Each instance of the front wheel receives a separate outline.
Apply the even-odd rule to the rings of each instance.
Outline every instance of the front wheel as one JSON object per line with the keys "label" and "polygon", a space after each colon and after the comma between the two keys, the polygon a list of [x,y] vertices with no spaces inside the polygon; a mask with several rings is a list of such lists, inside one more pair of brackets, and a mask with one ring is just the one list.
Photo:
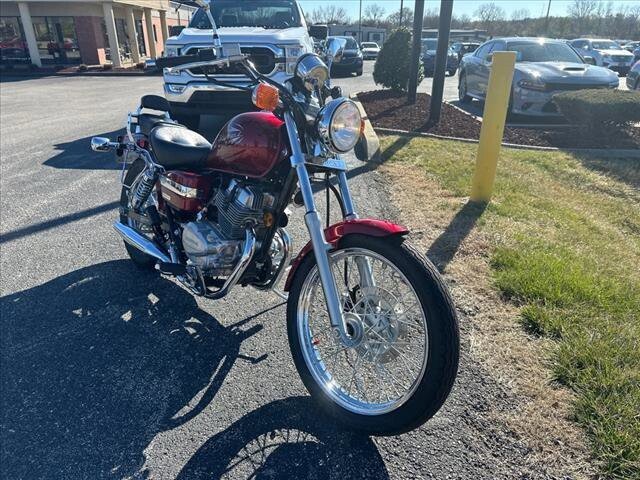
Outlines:
{"label": "front wheel", "polygon": [[288,337],[294,362],[305,386],[322,408],[352,428],[374,435],[395,435],[417,428],[434,415],[444,403],[453,385],[457,371],[459,352],[459,337],[457,320],[453,303],[435,267],[402,238],[392,237],[381,238],[359,235],[349,235],[341,240],[339,247],[330,254],[330,260],[340,295],[348,332],[354,341],[353,347],[344,347],[332,332],[318,270],[313,255],[307,256],[297,271],[290,291],[287,310]]}

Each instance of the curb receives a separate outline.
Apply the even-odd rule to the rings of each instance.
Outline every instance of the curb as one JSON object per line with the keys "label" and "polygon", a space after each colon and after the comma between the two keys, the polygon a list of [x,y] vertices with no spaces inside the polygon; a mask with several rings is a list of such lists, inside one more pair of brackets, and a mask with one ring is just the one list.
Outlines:
{"label": "curb", "polygon": [[[545,151],[561,151],[577,153],[594,154],[610,157],[628,156],[640,158],[640,150],[636,149],[600,149],[578,148],[568,148],[552,147],[524,145],[502,142],[501,145],[508,148],[524,150]],[[384,134],[388,134],[428,138],[433,138],[445,140],[458,141],[466,143],[472,143],[477,144],[480,140],[473,139],[447,136],[422,132],[412,132],[404,130],[378,127],[374,131]]]}

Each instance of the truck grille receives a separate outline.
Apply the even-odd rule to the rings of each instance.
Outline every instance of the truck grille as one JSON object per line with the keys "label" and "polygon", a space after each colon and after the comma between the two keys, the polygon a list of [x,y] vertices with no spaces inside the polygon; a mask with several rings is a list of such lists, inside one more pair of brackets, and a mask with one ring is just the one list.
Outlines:
{"label": "truck grille", "polygon": [[[275,56],[277,55],[269,48],[263,47],[241,46],[240,50],[244,54],[248,55],[250,60],[253,62],[256,68],[261,74],[268,75],[272,74],[276,68],[277,63],[284,63],[286,59]],[[244,71],[231,69],[220,69],[219,73],[221,74],[242,75]],[[196,54],[200,49],[209,47],[186,47],[181,54]],[[189,70],[194,75],[204,75],[201,68]]]}
{"label": "truck grille", "polygon": [[622,55],[615,55],[611,57],[614,62],[624,62],[626,63],[629,59],[629,57]]}

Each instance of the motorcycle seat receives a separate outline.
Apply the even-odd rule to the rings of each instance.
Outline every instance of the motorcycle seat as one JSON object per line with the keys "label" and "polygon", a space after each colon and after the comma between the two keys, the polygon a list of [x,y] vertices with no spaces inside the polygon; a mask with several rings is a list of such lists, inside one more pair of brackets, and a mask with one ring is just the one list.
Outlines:
{"label": "motorcycle seat", "polygon": [[173,123],[168,121],[167,120],[164,115],[160,115],[145,113],[137,115],[137,122],[140,128],[141,133],[148,136],[153,128],[159,125],[164,124],[173,125]]}
{"label": "motorcycle seat", "polygon": [[154,127],[149,136],[150,145],[155,155],[157,163],[169,169],[200,169],[205,167],[206,161],[212,145],[201,135],[182,126],[165,124]]}

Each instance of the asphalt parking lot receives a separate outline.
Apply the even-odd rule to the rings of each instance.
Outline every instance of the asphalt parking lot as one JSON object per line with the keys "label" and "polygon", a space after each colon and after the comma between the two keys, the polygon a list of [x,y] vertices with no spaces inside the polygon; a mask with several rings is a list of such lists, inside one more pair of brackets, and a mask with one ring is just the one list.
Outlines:
{"label": "asphalt parking lot", "polygon": [[[440,413],[422,428],[399,437],[367,438],[344,430],[316,410],[298,378],[287,345],[283,302],[274,295],[238,287],[229,298],[216,302],[193,297],[171,280],[135,269],[110,224],[117,218],[118,170],[111,157],[90,152],[89,143],[93,135],[114,136],[121,131],[127,112],[135,108],[141,95],[162,91],[160,77],[56,77],[2,82],[0,86],[1,292],[2,333],[1,338],[2,420],[0,434],[3,476],[13,479],[68,479],[137,478],[169,479],[240,478],[386,478],[533,479],[550,477],[532,467],[526,456],[530,453],[506,426],[498,424],[490,412],[513,409],[514,402],[469,355],[469,331],[462,311],[463,351],[459,376],[452,395]],[[386,180],[370,165],[349,158],[352,191],[361,215],[403,220],[388,201]],[[296,252],[307,241],[299,210],[294,212],[290,228]]]}

